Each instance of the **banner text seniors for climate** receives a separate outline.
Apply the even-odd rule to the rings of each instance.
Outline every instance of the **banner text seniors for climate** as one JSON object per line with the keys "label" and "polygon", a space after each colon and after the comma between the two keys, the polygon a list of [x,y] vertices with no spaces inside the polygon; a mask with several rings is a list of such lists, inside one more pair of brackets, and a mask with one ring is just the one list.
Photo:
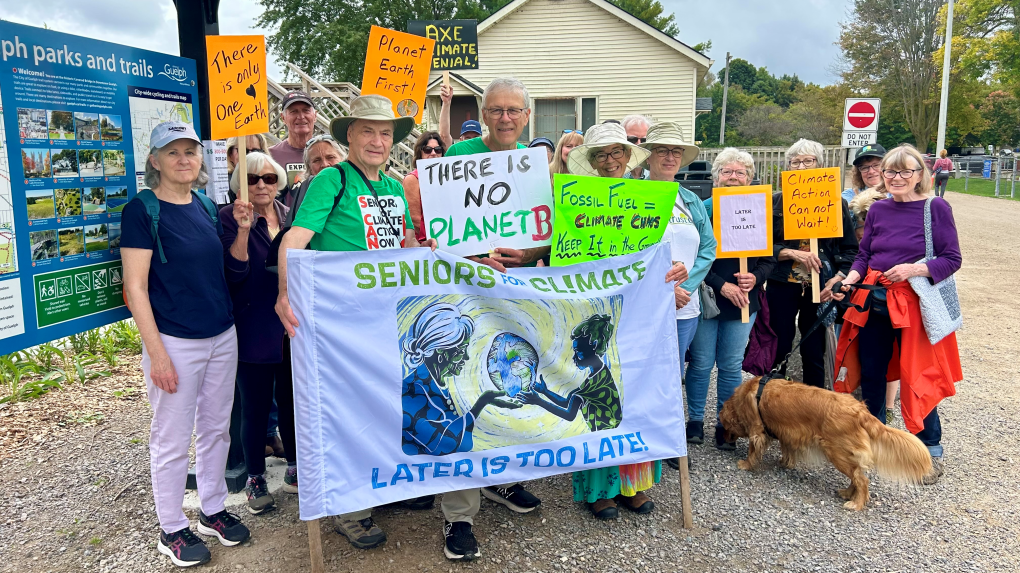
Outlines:
{"label": "banner text seniors for climate", "polygon": [[686,455],[683,424],[673,289],[663,278],[671,264],[669,245],[660,244],[638,253],[566,267],[518,269],[510,276],[446,253],[422,248],[353,253],[288,251],[288,285],[291,303],[300,325],[292,344],[299,471],[303,479],[299,513],[304,520],[355,511],[418,496],[538,478],[549,475]]}

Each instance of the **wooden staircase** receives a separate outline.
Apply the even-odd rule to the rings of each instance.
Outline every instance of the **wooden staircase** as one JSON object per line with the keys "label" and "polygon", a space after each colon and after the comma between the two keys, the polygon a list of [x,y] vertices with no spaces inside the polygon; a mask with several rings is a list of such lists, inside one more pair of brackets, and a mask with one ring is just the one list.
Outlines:
{"label": "wooden staircase", "polygon": [[[288,70],[296,76],[298,81],[278,83],[268,78],[270,135],[281,140],[286,137],[286,130],[282,116],[282,99],[288,91],[301,90],[308,94],[313,100],[317,113],[317,120],[314,130],[316,134],[329,133],[329,126],[334,117],[350,115],[350,101],[360,95],[360,88],[348,82],[321,83],[311,77],[292,63],[286,63]],[[413,147],[421,132],[416,128],[403,140],[394,144],[387,169],[389,175],[400,181],[408,173],[413,170]]]}

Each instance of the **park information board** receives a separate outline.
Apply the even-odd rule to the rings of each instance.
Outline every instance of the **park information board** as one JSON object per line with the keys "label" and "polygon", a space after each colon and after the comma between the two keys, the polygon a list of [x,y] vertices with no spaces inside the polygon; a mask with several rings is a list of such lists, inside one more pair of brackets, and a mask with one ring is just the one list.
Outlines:
{"label": "park information board", "polygon": [[141,187],[150,133],[159,122],[179,119],[199,127],[192,108],[197,101],[194,61],[42,29],[0,21],[0,141],[4,142],[0,152],[0,355],[127,318],[122,291],[123,278],[119,252],[121,210]]}
{"label": "park information board", "polygon": [[467,256],[490,252],[499,247],[523,249],[549,245],[552,232],[552,195],[546,153],[543,149],[530,148],[467,156],[418,160],[421,199],[426,231],[429,237],[437,240],[439,249],[456,255]]}
{"label": "park information board", "polygon": [[678,185],[674,182],[606,178],[561,174],[555,174],[553,183],[554,209],[551,266],[562,266],[637,252],[659,242],[669,222],[678,193]]}

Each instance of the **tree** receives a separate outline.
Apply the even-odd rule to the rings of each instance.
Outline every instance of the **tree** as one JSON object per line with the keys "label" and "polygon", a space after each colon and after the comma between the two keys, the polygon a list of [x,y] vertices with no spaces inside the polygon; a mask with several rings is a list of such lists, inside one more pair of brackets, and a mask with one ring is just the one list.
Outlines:
{"label": "tree", "polygon": [[734,120],[737,131],[745,141],[757,146],[774,146],[788,143],[792,129],[790,122],[786,116],[786,110],[774,103],[765,103],[748,108]]}
{"label": "tree", "polygon": [[885,96],[884,101],[895,98],[902,107],[903,116],[918,148],[925,151],[937,126],[938,116],[938,95],[940,62],[936,62],[933,56],[942,45],[944,37],[938,16],[943,0],[855,0],[850,21],[844,24],[840,37],[840,43],[847,66],[843,73],[844,81],[861,92]]}
{"label": "tree", "polygon": [[993,144],[999,147],[1014,147],[1020,140],[1020,101],[1011,93],[1000,90],[991,93],[986,97],[980,108],[980,113],[987,123],[987,127],[983,133],[982,141],[986,144]]}
{"label": "tree", "polygon": [[675,15],[671,13],[667,16],[662,15],[665,9],[658,0],[608,0],[613,4],[624,10],[659,30],[675,38],[679,33],[679,29],[676,24],[675,19]]}

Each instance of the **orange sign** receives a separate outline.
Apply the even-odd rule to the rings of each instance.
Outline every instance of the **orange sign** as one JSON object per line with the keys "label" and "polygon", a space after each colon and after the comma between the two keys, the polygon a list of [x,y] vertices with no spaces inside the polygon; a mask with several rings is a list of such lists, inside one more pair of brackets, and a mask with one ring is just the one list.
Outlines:
{"label": "orange sign", "polygon": [[813,239],[839,237],[843,236],[843,222],[840,173],[839,168],[821,168],[805,170],[786,171],[781,174],[782,183],[784,232],[784,240]]}
{"label": "orange sign", "polygon": [[265,36],[254,36],[206,36],[209,84],[210,126],[212,140],[269,132]]}
{"label": "orange sign", "polygon": [[420,124],[422,120],[427,85],[431,66],[435,40],[375,26],[371,26],[361,89],[361,95],[375,94],[384,96],[391,100],[395,114],[399,117],[414,117],[416,122]]}

